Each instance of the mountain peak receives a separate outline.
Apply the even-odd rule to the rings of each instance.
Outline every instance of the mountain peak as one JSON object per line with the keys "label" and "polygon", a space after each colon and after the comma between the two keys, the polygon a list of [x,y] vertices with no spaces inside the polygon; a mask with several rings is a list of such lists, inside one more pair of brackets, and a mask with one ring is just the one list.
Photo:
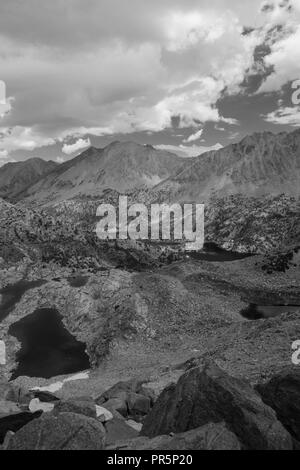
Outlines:
{"label": "mountain peak", "polygon": [[180,168],[183,163],[184,159],[165,151],[155,149],[151,146],[147,146],[131,141],[122,142],[115,141],[100,150],[92,146],[73,159],[67,161],[27,190],[24,196],[34,200],[60,201],[74,197],[78,194],[96,196],[102,195],[104,190],[111,189],[122,193],[142,188],[151,188],[172,175]]}

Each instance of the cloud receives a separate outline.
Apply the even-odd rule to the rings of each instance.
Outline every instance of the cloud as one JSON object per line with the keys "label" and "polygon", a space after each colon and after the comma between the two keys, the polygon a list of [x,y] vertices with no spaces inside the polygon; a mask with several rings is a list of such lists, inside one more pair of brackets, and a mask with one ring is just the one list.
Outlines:
{"label": "cloud", "polygon": [[203,133],[203,129],[198,130],[200,131],[195,132],[195,133],[190,135],[188,138],[183,140],[184,143],[189,143],[197,140],[200,139]]}
{"label": "cloud", "polygon": [[20,150],[31,151],[37,148],[54,144],[56,140],[42,135],[37,131],[34,128],[18,126],[13,127],[0,127],[0,151],[5,152],[11,152],[16,150]]}
{"label": "cloud", "polygon": [[85,139],[87,140],[82,139],[78,139],[75,143],[71,144],[64,144],[62,148],[62,152],[68,155],[72,155],[71,154],[90,146],[91,144],[91,142],[89,138]]}
{"label": "cloud", "polygon": [[300,109],[299,105],[294,107],[283,107],[266,115],[267,116],[263,116],[266,121],[274,124],[281,125],[287,125],[295,127],[299,127],[300,125]]}
{"label": "cloud", "polygon": [[0,119],[2,118],[11,111],[11,103],[12,99],[11,98],[7,98],[6,93],[6,85],[4,81],[2,80],[0,80]]}
{"label": "cloud", "polygon": [[7,150],[3,150],[1,151],[0,149],[0,159],[4,159],[7,158],[8,154]]}
{"label": "cloud", "polygon": [[218,150],[223,147],[222,146],[222,145],[218,143],[214,145],[209,147],[193,145],[191,146],[186,146],[182,144],[177,146],[176,145],[162,144],[154,146],[158,149],[165,150],[166,150],[170,152],[175,153],[179,156],[189,158],[198,156],[206,152],[213,150]]}
{"label": "cloud", "polygon": [[[27,148],[38,148],[42,142],[59,141],[67,145],[70,137],[85,139],[87,135],[111,135],[115,133],[128,134],[141,131],[156,132],[171,128],[174,115],[180,118],[180,127],[199,127],[199,123],[212,122],[234,122],[231,118],[224,119],[216,107],[225,90],[227,94],[238,93],[246,72],[253,62],[253,52],[260,39],[259,34],[242,35],[245,22],[255,23],[261,0],[244,0],[242,7],[240,0],[205,0],[201,2],[194,0],[152,0],[112,0],[108,2],[89,0],[87,9],[86,0],[54,0],[41,5],[40,0],[29,0],[22,2],[11,0],[1,5],[0,28],[0,68],[10,96],[14,97],[13,107],[2,121],[4,127],[28,129],[37,138]],[[25,147],[22,139],[20,149]]]}
{"label": "cloud", "polygon": [[300,50],[299,46],[300,40],[300,0],[281,1],[267,2],[267,21],[265,28],[267,40],[270,51],[264,58],[264,65],[272,71],[267,77],[260,87],[257,93],[267,93],[279,91],[284,85],[296,79],[300,78]]}

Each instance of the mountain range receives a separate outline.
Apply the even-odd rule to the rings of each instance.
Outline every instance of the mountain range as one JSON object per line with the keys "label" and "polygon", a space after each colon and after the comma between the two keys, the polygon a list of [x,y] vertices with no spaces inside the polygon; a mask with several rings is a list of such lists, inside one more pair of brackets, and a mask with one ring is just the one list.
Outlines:
{"label": "mountain range", "polygon": [[103,149],[91,147],[76,157],[60,165],[36,183],[25,190],[19,197],[31,201],[38,201],[46,203],[58,202],[78,196],[99,196],[107,189],[117,190],[121,193],[140,188],[151,188],[177,172],[182,165],[184,159],[166,151],[158,150],[148,145],[142,145],[132,142],[113,142]]}
{"label": "mountain range", "polygon": [[215,196],[219,198],[237,194],[258,197],[269,195],[275,196],[284,193],[288,195],[298,197],[300,193],[300,129],[290,133],[282,133],[275,135],[270,132],[258,133],[245,137],[241,142],[230,145],[218,150],[205,153],[193,160],[190,165],[184,167],[165,181],[156,186],[154,190],[160,195],[160,199],[168,201],[204,202]]}
{"label": "mountain range", "polygon": [[79,196],[99,197],[108,189],[120,192],[145,191],[151,194],[151,200],[161,200],[173,202],[204,202],[215,197],[220,198],[237,194],[258,197],[269,195],[275,196],[284,193],[290,196],[298,197],[300,193],[300,129],[289,133],[274,134],[270,132],[258,133],[245,137],[241,142],[232,144],[218,150],[211,151],[194,158],[184,158],[168,152],[156,149],[149,145],[142,145],[132,142],[114,142],[102,149],[91,147],[76,157],[61,164],[37,159],[32,159],[22,162],[5,164],[0,170],[0,196],[10,200],[24,200],[28,202],[35,202],[41,205],[50,205]]}

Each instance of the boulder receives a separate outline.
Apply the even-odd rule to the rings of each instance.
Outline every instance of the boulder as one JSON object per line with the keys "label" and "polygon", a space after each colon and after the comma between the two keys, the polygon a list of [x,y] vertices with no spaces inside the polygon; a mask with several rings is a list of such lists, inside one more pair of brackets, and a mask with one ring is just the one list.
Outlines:
{"label": "boulder", "polygon": [[260,397],[247,382],[230,376],[213,363],[209,363],[203,368],[194,368],[183,375],[179,380],[177,385],[173,384],[165,389],[159,397],[152,409],[145,419],[141,434],[150,437],[172,433],[179,433],[188,431],[210,423],[225,422],[228,429],[236,435],[245,449],[271,450],[292,449],[292,438],[282,425],[277,419],[276,414],[271,408],[264,404]]}
{"label": "boulder", "polygon": [[241,450],[241,445],[237,437],[228,429],[224,423],[210,423],[206,425],[183,433],[177,434],[173,436],[162,435],[151,439],[142,436],[132,440],[118,442],[110,446],[109,449],[136,450],[176,450],[180,451],[185,450]]}
{"label": "boulder", "polygon": [[52,403],[48,403],[42,402],[37,398],[33,398],[29,404],[29,409],[31,412],[35,412],[40,410],[44,412],[51,412],[54,408],[54,404]]}
{"label": "boulder", "polygon": [[[125,420],[127,415],[127,406],[126,408],[125,417],[116,410],[115,407],[116,405],[118,408],[118,403],[117,399],[112,399],[106,402],[105,403],[105,409],[107,409],[110,413],[111,411],[112,416],[119,419]],[[96,405],[96,407],[99,406],[101,405]]]}
{"label": "boulder", "polygon": [[133,379],[132,380],[126,381],[121,381],[112,386],[111,388],[107,390],[101,395],[96,400],[97,404],[101,405],[103,403],[108,400],[113,398],[117,398],[127,396],[128,392],[138,393],[144,383],[145,382]]}
{"label": "boulder", "polygon": [[113,419],[105,423],[104,427],[106,431],[106,444],[109,445],[121,440],[135,438],[140,434],[136,430],[131,427],[122,419],[113,418]]}
{"label": "boulder", "polygon": [[1,382],[0,385],[0,399],[20,404],[24,404],[28,405],[30,402],[33,397],[34,399],[34,394],[25,388],[12,383],[5,382]]}
{"label": "boulder", "polygon": [[155,402],[157,397],[154,390],[150,388],[143,385],[142,385],[139,390],[138,393],[141,395],[143,395],[149,398],[150,400],[151,407],[153,406]]}
{"label": "boulder", "polygon": [[109,411],[114,412],[111,410],[113,410],[119,413],[122,417],[126,418],[128,414],[127,400],[123,397],[121,398],[114,398],[110,399],[104,403],[105,409],[106,407]]}
{"label": "boulder", "polygon": [[53,403],[60,400],[58,397],[51,393],[47,391],[35,390],[31,390],[32,395],[33,393],[34,398],[38,398],[40,401],[41,402],[49,403]]}
{"label": "boulder", "polygon": [[54,411],[56,413],[75,413],[87,416],[93,418],[97,418],[96,409],[96,405],[92,399],[86,400],[88,399],[73,398],[75,399],[71,399],[60,401],[55,404]]}
{"label": "boulder", "polygon": [[43,411],[39,411],[35,413],[27,412],[15,413],[4,417],[0,417],[0,443],[2,444],[6,435],[8,431],[16,432],[26,425],[31,421],[36,419],[40,417]]}
{"label": "boulder", "polygon": [[127,424],[138,432],[140,433],[140,432],[142,428],[142,423],[137,422],[131,419],[127,420],[126,419],[126,424]]}
{"label": "boulder", "polygon": [[143,385],[144,381],[134,379],[124,382],[119,382],[109,389],[96,399],[97,405],[109,404],[109,407],[119,412],[125,419],[129,415],[136,419],[147,414],[150,410],[151,406],[153,406],[155,399],[155,393],[151,389],[146,387]]}
{"label": "boulder", "polygon": [[73,413],[61,413],[56,416],[51,414],[46,414],[26,425],[13,436],[10,440],[7,449],[12,450],[103,450],[105,442],[105,431],[101,423],[92,418]]}
{"label": "boulder", "polygon": [[131,392],[129,394],[128,392],[127,404],[130,417],[131,416],[141,416],[145,415],[149,413],[151,407],[151,403],[150,398],[147,397],[147,396]]}
{"label": "boulder", "polygon": [[264,384],[260,384],[256,386],[256,389],[260,394],[264,402],[275,410],[278,418],[281,422],[294,438],[300,441],[300,368],[295,366],[283,371],[279,374],[274,376],[271,380]]}
{"label": "boulder", "polygon": [[101,421],[101,422],[105,422],[110,420],[113,419],[113,415],[110,411],[105,408],[98,405],[95,405],[96,409],[96,413],[97,419]]}

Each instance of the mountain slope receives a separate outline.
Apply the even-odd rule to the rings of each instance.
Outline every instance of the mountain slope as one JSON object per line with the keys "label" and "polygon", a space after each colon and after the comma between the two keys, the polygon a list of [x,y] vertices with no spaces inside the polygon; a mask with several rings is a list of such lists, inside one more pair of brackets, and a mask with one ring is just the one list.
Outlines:
{"label": "mountain slope", "polygon": [[190,201],[197,202],[206,201],[214,196],[221,197],[237,194],[259,197],[265,195],[277,195],[283,193],[294,196],[299,196],[300,192],[300,129],[290,133],[282,133],[275,135],[271,133],[259,133],[246,137],[239,143],[230,145],[217,151],[213,151],[203,154],[192,161],[173,176],[155,187],[152,192],[161,200],[172,201]]}
{"label": "mountain slope", "polygon": [[0,197],[10,199],[15,197],[20,192],[30,185],[36,182],[41,177],[53,170],[58,165],[52,161],[48,161],[38,158],[33,158],[25,161],[7,163],[0,168]]}
{"label": "mountain slope", "polygon": [[174,174],[182,165],[184,159],[165,151],[159,151],[150,146],[141,145],[131,142],[115,142],[102,149],[90,148],[75,158],[62,164],[49,174],[43,178],[20,195],[20,199],[25,199],[45,203],[65,200],[80,195],[98,196],[107,188],[123,192],[144,187],[152,187]]}

